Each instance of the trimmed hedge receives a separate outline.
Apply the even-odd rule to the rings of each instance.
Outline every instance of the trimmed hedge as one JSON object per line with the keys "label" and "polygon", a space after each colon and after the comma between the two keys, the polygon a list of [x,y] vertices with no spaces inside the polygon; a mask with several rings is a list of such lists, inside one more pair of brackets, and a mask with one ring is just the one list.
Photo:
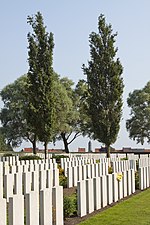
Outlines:
{"label": "trimmed hedge", "polygon": [[26,156],[21,156],[20,155],[19,160],[41,160],[42,158],[38,156],[34,155],[29,155],[31,156],[28,155]]}

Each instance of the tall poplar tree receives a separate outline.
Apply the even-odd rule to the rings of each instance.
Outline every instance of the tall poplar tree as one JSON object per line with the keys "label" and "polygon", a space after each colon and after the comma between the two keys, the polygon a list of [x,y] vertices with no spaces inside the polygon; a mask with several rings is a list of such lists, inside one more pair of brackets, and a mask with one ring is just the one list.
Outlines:
{"label": "tall poplar tree", "polygon": [[107,157],[110,157],[110,145],[116,141],[120,126],[119,126],[122,113],[122,106],[123,82],[123,78],[121,77],[123,70],[123,68],[118,58],[116,58],[117,49],[115,46],[115,38],[117,34],[112,34],[112,26],[107,24],[106,23],[104,15],[100,15],[98,19],[98,33],[92,32],[89,37],[90,47],[90,55],[91,59],[88,62],[88,66],[83,65],[83,73],[87,76],[87,80],[88,90],[89,94],[87,99],[88,103],[88,114],[91,119],[91,134],[93,138],[99,141],[105,145],[107,149]]}
{"label": "tall poplar tree", "polygon": [[34,33],[28,33],[28,44],[29,42],[28,51],[28,56],[29,70],[27,75],[29,88],[28,89],[28,96],[29,100],[27,121],[33,128],[36,132],[38,136],[39,141],[44,142],[45,158],[47,153],[47,145],[51,140],[52,129],[54,120],[53,111],[53,84],[54,74],[52,65],[53,63],[53,50],[54,46],[53,35],[54,34],[46,32],[46,27],[44,26],[42,14],[39,12],[34,16],[28,16],[27,21],[31,27]]}

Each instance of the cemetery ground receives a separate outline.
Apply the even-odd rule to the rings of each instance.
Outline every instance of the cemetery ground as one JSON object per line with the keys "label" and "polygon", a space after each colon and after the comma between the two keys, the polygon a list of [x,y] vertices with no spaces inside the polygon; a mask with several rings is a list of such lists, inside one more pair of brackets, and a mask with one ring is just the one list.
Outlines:
{"label": "cemetery ground", "polygon": [[[119,200],[119,202],[114,203],[109,206],[107,206],[104,208],[96,211],[81,218],[82,217],[75,217],[69,218],[65,220],[65,225],[117,225],[146,225],[150,224],[150,202],[149,204],[150,196],[150,187],[149,189],[142,191],[138,190],[133,194],[130,196],[128,196],[124,199]],[[68,193],[68,195],[73,193],[75,191],[74,189],[70,189]],[[65,194],[67,194],[67,190],[66,188]]]}
{"label": "cemetery ground", "polygon": [[[124,155],[111,155],[111,159],[106,158],[105,155],[101,155],[87,154],[83,156],[77,155],[69,155],[65,156],[55,155],[49,155],[48,159],[43,159],[43,154],[37,156],[27,155],[4,156],[0,157],[0,206],[1,210],[0,217],[0,221],[3,221],[3,225],[36,225],[42,225],[49,224],[58,225],[96,224],[104,225],[111,224],[118,225],[123,224],[132,225],[149,224],[150,218],[149,214],[150,208],[149,204],[150,192],[150,155],[137,156],[132,154],[125,158]],[[19,207],[19,219],[18,216],[18,205]],[[147,189],[146,192],[142,190]]]}

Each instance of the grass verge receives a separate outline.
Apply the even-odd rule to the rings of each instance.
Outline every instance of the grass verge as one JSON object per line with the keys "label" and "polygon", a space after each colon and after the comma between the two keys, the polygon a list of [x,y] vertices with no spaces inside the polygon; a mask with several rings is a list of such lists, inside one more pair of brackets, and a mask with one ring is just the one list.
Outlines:
{"label": "grass verge", "polygon": [[122,202],[121,202],[114,206],[92,217],[91,217],[85,221],[84,221],[78,224],[81,225],[150,225],[150,189],[147,190],[142,192]]}

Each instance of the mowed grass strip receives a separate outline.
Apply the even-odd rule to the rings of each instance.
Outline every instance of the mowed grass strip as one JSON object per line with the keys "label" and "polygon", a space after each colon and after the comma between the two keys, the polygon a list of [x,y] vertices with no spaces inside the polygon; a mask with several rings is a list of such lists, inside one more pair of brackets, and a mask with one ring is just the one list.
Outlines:
{"label": "mowed grass strip", "polygon": [[82,225],[150,225],[150,189],[148,189],[122,202],[121,202],[114,206],[90,218],[78,224]]}

